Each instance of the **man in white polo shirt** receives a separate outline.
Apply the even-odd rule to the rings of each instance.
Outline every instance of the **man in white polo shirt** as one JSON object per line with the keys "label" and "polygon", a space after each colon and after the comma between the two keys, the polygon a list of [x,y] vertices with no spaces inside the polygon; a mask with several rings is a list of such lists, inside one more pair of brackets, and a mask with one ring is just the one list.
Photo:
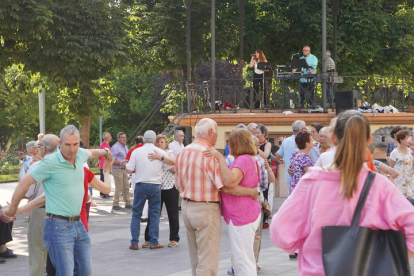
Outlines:
{"label": "man in white polo shirt", "polygon": [[[130,162],[125,166],[128,173],[135,171],[141,173],[136,173],[133,180],[135,183],[134,198],[131,223],[131,244],[129,248],[132,250],[138,250],[138,243],[140,231],[140,220],[142,215],[142,211],[146,200],[148,199],[150,226],[149,232],[150,240],[150,249],[154,249],[163,248],[164,246],[158,243],[159,231],[159,224],[161,201],[161,193],[160,186],[162,182],[163,172],[163,160],[168,157],[165,151],[155,146],[156,132],[149,130],[144,133],[143,139],[144,145],[134,151],[131,155]],[[153,153],[156,152],[160,154],[160,160],[150,160],[148,155]]]}
{"label": "man in white polo shirt", "polygon": [[42,182],[46,199],[46,216],[43,237],[44,244],[47,248],[56,271],[56,275],[73,275],[75,271],[80,271],[82,275],[92,275],[91,246],[90,238],[84,226],[80,220],[80,214],[84,192],[84,171],[83,167],[88,158],[98,158],[103,155],[111,156],[110,151],[106,149],[87,150],[79,148],[80,142],[80,134],[76,127],[72,125],[68,125],[63,128],[60,133],[60,146],[55,153],[50,154],[40,161],[40,163],[20,181],[16,188],[11,201],[10,207],[7,214],[13,217],[16,212],[18,206],[31,184],[38,182]]}

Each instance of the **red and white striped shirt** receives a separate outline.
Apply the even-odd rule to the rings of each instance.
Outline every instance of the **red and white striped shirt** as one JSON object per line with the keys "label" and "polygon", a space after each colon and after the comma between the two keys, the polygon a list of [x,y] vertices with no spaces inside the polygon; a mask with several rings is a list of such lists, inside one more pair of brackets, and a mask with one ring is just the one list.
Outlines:
{"label": "red and white striped shirt", "polygon": [[176,159],[175,165],[176,175],[175,186],[180,189],[180,196],[194,201],[220,201],[219,189],[224,186],[221,178],[218,161],[214,158],[206,157],[203,153],[206,149],[213,146],[207,141],[200,138],[196,138],[193,143],[181,150]]}

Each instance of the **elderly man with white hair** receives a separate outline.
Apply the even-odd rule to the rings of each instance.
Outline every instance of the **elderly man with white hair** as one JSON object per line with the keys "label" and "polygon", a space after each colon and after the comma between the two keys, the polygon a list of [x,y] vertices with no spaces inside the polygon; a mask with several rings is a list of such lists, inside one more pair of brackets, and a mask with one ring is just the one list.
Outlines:
{"label": "elderly man with white hair", "polygon": [[[150,244],[149,249],[156,249],[165,247],[158,242],[161,201],[161,192],[160,187],[162,183],[163,171],[163,161],[167,163],[168,157],[166,152],[154,145],[156,138],[156,132],[149,130],[144,133],[143,139],[144,145],[132,152],[130,159],[126,166],[127,173],[132,173],[133,171],[141,173],[135,173],[133,180],[135,182],[134,199],[132,211],[132,216],[130,228],[131,232],[131,244],[129,248],[132,250],[139,250],[139,245],[138,244],[140,232],[140,220],[142,215],[142,211],[146,200],[148,200],[149,210],[149,218],[151,222],[149,232],[150,239],[149,242]],[[160,155],[160,160],[150,160],[149,155],[155,152]]]}
{"label": "elderly man with white hair", "polygon": [[174,139],[169,146],[170,150],[171,149],[175,156],[177,156],[184,147],[183,140],[184,142],[185,136],[185,135],[183,131],[181,130],[175,130],[174,135]]}
{"label": "elderly man with white hair", "polygon": [[[206,157],[203,152],[209,148],[214,147],[216,143],[218,135],[218,129],[215,121],[208,118],[202,118],[195,127],[196,137],[193,143],[184,148],[177,157],[175,162],[176,176],[176,187],[179,188],[182,199],[182,214],[187,233],[189,253],[192,269],[192,275],[217,275],[220,249],[221,231],[221,214],[219,189],[225,188],[220,174],[219,165],[217,159],[210,157]],[[226,193],[238,196],[257,196],[257,188],[249,188],[238,185],[235,188],[226,190]]]}

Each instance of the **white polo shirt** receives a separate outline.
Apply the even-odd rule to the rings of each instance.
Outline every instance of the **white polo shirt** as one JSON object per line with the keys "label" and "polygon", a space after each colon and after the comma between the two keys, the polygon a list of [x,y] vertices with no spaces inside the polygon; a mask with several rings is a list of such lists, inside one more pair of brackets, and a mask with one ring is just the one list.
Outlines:
{"label": "white polo shirt", "polygon": [[155,160],[151,161],[148,158],[148,154],[156,152],[160,154],[165,157],[168,157],[167,153],[161,149],[157,147],[152,143],[147,143],[132,152],[130,160],[125,167],[129,170],[135,170],[134,180],[133,178],[134,183],[142,182],[146,183],[157,184],[162,185],[163,169],[163,162],[159,160]]}

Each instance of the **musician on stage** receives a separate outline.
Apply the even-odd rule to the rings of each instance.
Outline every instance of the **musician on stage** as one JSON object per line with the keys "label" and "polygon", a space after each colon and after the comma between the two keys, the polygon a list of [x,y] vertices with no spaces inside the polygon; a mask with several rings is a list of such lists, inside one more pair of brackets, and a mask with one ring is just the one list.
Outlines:
{"label": "musician on stage", "polygon": [[[314,97],[315,83],[314,78],[301,78],[300,81],[300,100],[301,108],[305,107],[304,106],[304,102],[305,94],[308,90],[311,94],[311,97],[309,103],[309,104],[311,108],[315,108],[314,103]],[[302,52],[303,50],[303,56],[299,58],[302,59],[306,59],[307,64],[312,68],[302,68],[302,73],[305,74],[315,74],[316,76],[317,70],[318,60],[315,56],[311,54],[311,50],[309,46],[304,46]],[[296,72],[296,69],[293,69],[292,72]]]}
{"label": "musician on stage", "polygon": [[[332,72],[335,72],[336,68],[335,67],[335,63],[334,61],[331,57],[331,52],[328,50],[326,50],[325,60],[326,64],[326,70],[328,73],[328,74],[332,75]],[[328,102],[331,108],[333,108],[333,102],[334,98],[333,91],[333,81],[329,80],[327,84],[328,98]]]}
{"label": "musician on stage", "polygon": [[[253,86],[255,98],[254,99],[255,108],[260,108],[260,101],[256,101],[256,95],[259,94],[259,85],[261,88],[263,92],[264,90],[264,75],[265,71],[263,70],[257,69],[257,64],[260,62],[267,62],[267,60],[262,50],[256,49],[255,54],[251,55],[251,60],[249,66],[249,68],[254,68],[253,81]],[[266,105],[266,94],[264,97],[264,105]]]}

